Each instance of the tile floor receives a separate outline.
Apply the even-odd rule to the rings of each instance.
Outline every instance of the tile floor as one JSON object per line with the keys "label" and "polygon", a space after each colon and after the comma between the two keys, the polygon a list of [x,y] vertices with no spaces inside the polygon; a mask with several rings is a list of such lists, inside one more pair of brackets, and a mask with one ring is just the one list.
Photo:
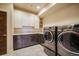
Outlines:
{"label": "tile floor", "polygon": [[12,56],[10,55],[17,56],[47,56],[44,52],[44,48],[40,45],[37,45],[33,46],[21,49],[14,51],[13,54],[7,54],[7,56]]}

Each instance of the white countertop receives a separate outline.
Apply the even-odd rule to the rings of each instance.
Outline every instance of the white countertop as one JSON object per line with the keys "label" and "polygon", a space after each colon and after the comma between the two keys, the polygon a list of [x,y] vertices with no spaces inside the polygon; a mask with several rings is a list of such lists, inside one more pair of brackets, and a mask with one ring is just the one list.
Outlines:
{"label": "white countertop", "polygon": [[34,34],[44,34],[41,32],[39,33],[15,33],[12,35],[23,35]]}

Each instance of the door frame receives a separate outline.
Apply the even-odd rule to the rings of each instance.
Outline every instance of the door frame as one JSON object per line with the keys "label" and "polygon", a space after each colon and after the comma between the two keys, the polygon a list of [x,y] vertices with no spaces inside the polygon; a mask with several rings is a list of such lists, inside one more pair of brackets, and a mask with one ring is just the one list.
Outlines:
{"label": "door frame", "polygon": [[4,8],[2,9],[0,9],[0,11],[5,12],[6,12],[6,17],[7,15],[6,23],[7,21],[6,26],[7,26],[6,29],[7,33],[6,31],[7,37],[6,39],[7,43],[7,48],[5,49],[7,49],[6,53],[7,51],[6,55],[7,54],[10,48],[9,47],[9,43],[8,45],[9,41],[8,43],[9,39],[8,29],[8,25],[11,25],[9,24],[8,24],[10,11],[9,10],[5,10]]}

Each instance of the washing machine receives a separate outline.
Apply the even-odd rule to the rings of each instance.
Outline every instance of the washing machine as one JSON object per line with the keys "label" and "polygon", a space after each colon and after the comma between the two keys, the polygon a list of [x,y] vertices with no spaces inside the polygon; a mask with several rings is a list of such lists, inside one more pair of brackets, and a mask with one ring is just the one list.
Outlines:
{"label": "washing machine", "polygon": [[79,56],[79,24],[72,26],[67,25],[69,26],[64,26],[62,27],[63,31],[62,32],[58,34],[58,44],[57,45],[58,49],[58,53],[62,56]]}
{"label": "washing machine", "polygon": [[43,34],[44,38],[44,43],[42,44],[44,47],[44,51],[47,55],[51,56],[55,56],[55,39],[54,41],[55,28],[54,26],[50,27],[45,27],[44,30],[44,36]]}
{"label": "washing machine", "polygon": [[[45,27],[44,30],[44,43],[42,44],[44,47],[44,51],[47,55],[51,56],[55,56],[56,54],[55,41],[55,27],[57,26],[54,26],[50,27]],[[62,31],[61,28],[62,27],[59,27],[58,34]],[[61,55],[59,54],[57,53],[57,55]]]}

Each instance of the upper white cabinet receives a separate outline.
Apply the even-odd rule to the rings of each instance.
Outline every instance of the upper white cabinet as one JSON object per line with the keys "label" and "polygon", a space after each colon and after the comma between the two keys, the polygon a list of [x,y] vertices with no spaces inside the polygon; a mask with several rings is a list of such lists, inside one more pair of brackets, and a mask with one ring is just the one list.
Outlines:
{"label": "upper white cabinet", "polygon": [[36,28],[39,28],[39,17],[36,15],[22,11],[18,10],[15,10],[14,13],[15,16],[14,21],[14,28],[22,28],[22,26],[32,26]]}
{"label": "upper white cabinet", "polygon": [[40,23],[39,21],[40,21],[38,16],[34,16],[34,24],[35,28],[37,28],[38,30]]}

